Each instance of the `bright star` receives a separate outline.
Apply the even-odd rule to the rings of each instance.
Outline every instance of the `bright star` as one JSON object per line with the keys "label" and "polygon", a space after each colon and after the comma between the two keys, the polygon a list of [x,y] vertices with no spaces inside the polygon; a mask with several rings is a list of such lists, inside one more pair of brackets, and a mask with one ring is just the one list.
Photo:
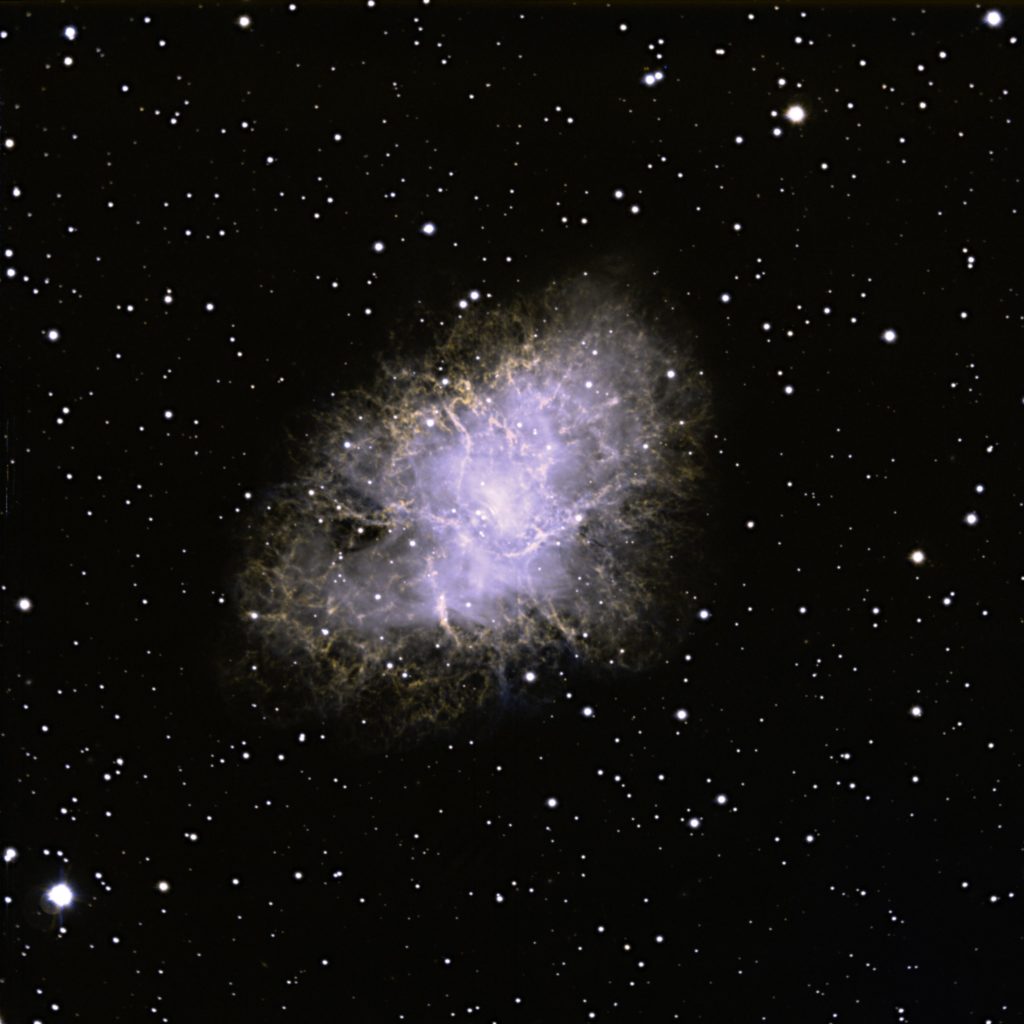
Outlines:
{"label": "bright star", "polygon": [[74,899],[74,895],[69,886],[65,883],[58,883],[49,889],[46,895],[49,901],[55,906],[62,909],[70,905]]}

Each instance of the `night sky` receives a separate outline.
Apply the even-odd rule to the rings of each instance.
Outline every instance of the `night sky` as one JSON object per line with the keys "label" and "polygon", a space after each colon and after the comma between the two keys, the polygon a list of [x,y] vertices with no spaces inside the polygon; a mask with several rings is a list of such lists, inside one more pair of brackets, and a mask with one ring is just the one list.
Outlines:
{"label": "night sky", "polygon": [[[625,1022],[1006,1023],[1023,1020],[1022,553],[1021,44],[1017,8],[889,6],[306,4],[3,5],[0,15],[0,346],[5,454],[3,541],[3,1021]],[[419,361],[469,308],[496,309],[581,274],[660,303],[706,384],[710,411],[691,511],[699,565],[676,611],[662,602],[658,666],[638,673],[566,662],[550,699],[389,744],[360,744],[339,716],[245,700],[224,679],[238,642],[237,578],[255,509],[294,475],[319,419],[353,388],[374,389],[380,360]]]}

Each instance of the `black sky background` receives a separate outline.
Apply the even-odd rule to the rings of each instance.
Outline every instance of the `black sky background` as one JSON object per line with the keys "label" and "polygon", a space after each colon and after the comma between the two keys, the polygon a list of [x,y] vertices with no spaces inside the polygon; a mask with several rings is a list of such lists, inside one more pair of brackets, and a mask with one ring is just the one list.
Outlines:
{"label": "black sky background", "polygon": [[[993,29],[975,7],[394,6],[5,5],[0,12],[0,139],[2,285],[0,303],[5,433],[3,843],[8,848],[0,1011],[5,1021],[118,1020],[1001,1022],[1020,1020],[1021,892],[1021,229],[1019,13]],[[704,621],[684,621],[685,649],[654,678],[600,679],[577,669],[552,708],[408,749],[355,757],[334,723],[311,719],[282,728],[228,704],[219,685],[245,508],[289,474],[291,444],[343,388],[370,383],[377,354],[424,347],[474,288],[495,306],[577,273],[612,271],[628,288],[670,297],[710,381],[714,422],[706,455]],[[65,878],[77,897],[61,918],[40,909],[44,891]],[[781,116],[795,102],[808,112],[801,126]]]}

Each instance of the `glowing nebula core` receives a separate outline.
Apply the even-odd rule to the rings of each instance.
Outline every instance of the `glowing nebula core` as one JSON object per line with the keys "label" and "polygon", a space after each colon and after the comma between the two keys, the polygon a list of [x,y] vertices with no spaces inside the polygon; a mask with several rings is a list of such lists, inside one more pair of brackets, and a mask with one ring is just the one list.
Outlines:
{"label": "glowing nebula core", "polygon": [[386,372],[372,393],[353,392],[341,399],[308,452],[300,478],[269,497],[252,523],[248,557],[240,579],[240,611],[247,643],[236,674],[256,683],[270,705],[308,702],[356,718],[379,736],[392,738],[460,719],[469,712],[545,693],[570,659],[634,669],[649,663],[678,634],[696,535],[693,511],[699,474],[698,443],[707,407],[706,390],[683,345],[660,338],[643,325],[626,303],[579,284],[552,292],[536,302],[460,318],[447,340],[422,364]]}

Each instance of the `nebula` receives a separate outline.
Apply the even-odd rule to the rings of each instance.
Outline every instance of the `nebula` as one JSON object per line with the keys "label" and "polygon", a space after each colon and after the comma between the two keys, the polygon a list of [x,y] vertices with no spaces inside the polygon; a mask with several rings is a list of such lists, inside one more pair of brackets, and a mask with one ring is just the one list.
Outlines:
{"label": "nebula", "polygon": [[378,738],[392,739],[456,723],[473,713],[542,700],[572,664],[624,671],[647,667],[678,640],[690,594],[687,568],[696,564],[701,440],[708,410],[708,391],[684,339],[663,337],[616,292],[580,281],[506,307],[465,313],[428,357],[383,369],[371,389],[351,391],[337,400],[315,439],[306,442],[296,479],[268,495],[249,525],[245,563],[238,580],[238,608],[245,646],[233,676],[272,709],[305,704],[358,722]]}

